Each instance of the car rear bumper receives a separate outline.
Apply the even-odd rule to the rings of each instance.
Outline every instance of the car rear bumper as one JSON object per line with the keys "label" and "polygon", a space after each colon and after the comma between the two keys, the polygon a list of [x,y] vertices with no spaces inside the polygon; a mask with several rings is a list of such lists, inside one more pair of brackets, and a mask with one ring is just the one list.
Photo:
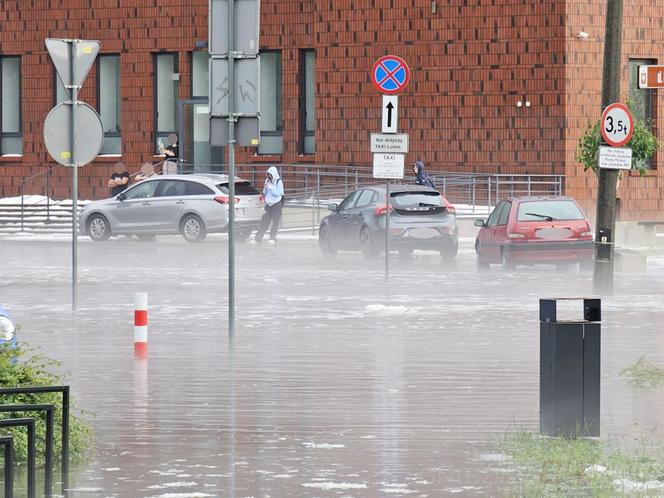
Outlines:
{"label": "car rear bumper", "polygon": [[411,236],[407,234],[396,236],[391,234],[390,243],[394,249],[423,250],[434,250],[439,251],[443,249],[454,247],[458,242],[458,238],[456,234],[441,234],[437,236],[428,238],[420,238]]}
{"label": "car rear bumper", "polygon": [[594,241],[590,241],[556,242],[518,243],[505,244],[502,249],[512,262],[572,262],[589,260],[593,260],[594,250]]}

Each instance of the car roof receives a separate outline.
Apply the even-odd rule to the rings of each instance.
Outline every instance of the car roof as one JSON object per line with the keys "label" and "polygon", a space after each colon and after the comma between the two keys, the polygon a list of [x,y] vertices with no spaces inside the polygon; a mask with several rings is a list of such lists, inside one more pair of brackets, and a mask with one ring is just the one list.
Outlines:
{"label": "car roof", "polygon": [[[186,180],[192,180],[204,183],[213,183],[215,184],[228,182],[228,175],[222,174],[188,174],[184,175],[180,174],[174,175],[157,175],[151,178],[156,180],[163,179]],[[245,182],[246,180],[236,176],[235,181]]]}
{"label": "car roof", "polygon": [[[432,192],[441,193],[435,189],[430,187],[413,184],[390,184],[390,193],[415,192]],[[366,189],[372,189],[381,192],[385,192],[386,188],[384,185],[371,185],[363,188]]]}
{"label": "car roof", "polygon": [[571,201],[576,202],[572,198],[565,196],[550,195],[548,196],[516,196],[505,199],[505,200],[509,200],[515,202],[545,201]]}

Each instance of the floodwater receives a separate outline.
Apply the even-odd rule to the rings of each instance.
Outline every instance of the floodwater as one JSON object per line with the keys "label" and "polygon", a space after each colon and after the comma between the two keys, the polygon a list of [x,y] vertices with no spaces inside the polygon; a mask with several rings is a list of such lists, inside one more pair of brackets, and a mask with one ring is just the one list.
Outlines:
{"label": "floodwater", "polygon": [[[73,316],[70,310],[70,249],[68,243],[0,241],[0,300],[22,325],[21,337],[64,364],[79,408],[92,413],[88,420],[95,432],[95,449],[90,461],[71,472],[69,496],[192,498],[203,497],[251,497],[502,496],[509,473],[505,473],[493,442],[500,434],[520,428],[538,431],[539,298],[592,295],[591,274],[547,268],[477,271],[472,247],[466,242],[455,264],[442,264],[436,254],[419,254],[407,263],[394,260],[389,286],[385,284],[382,258],[367,263],[356,254],[340,254],[335,260],[323,260],[312,240],[284,240],[277,250],[239,246],[237,260],[237,332],[232,349],[229,345],[227,322],[227,254],[223,238],[192,245],[166,237],[154,244],[124,239],[80,245],[80,310]],[[617,275],[615,295],[603,299],[602,390],[602,436],[618,437],[640,429],[663,437],[664,392],[633,390],[618,373],[641,356],[664,364],[663,260],[651,258],[648,273]],[[133,359],[133,292],[149,292],[149,359],[142,361]]]}

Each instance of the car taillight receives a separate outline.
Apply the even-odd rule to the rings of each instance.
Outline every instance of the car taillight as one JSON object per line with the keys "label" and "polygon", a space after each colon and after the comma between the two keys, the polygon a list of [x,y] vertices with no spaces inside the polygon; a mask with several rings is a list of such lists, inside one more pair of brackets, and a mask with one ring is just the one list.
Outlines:
{"label": "car taillight", "polygon": [[585,231],[580,234],[581,237],[592,237],[593,235],[592,231]]}
{"label": "car taillight", "polygon": [[513,239],[521,239],[526,237],[524,234],[520,233],[509,233],[508,236],[508,238]]}
{"label": "car taillight", "polygon": [[[221,204],[229,204],[230,202],[230,198],[227,196],[217,196],[213,199],[217,202]],[[240,201],[240,199],[236,197],[235,199],[235,203],[241,202]]]}
{"label": "car taillight", "polygon": [[456,214],[456,209],[452,204],[448,202],[446,208],[447,212],[451,214]]}
{"label": "car taillight", "polygon": [[[386,214],[387,210],[387,206],[385,205],[380,206],[376,207],[375,211],[375,215],[377,216],[381,216]],[[391,205],[390,208],[390,212],[392,212],[395,210],[394,209]]]}

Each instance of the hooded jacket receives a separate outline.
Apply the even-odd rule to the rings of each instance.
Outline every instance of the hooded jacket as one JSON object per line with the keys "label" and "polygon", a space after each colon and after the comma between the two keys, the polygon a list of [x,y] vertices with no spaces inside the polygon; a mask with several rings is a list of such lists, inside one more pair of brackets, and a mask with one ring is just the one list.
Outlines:
{"label": "hooded jacket", "polygon": [[282,200],[284,193],[283,182],[276,167],[273,166],[268,169],[267,173],[272,176],[272,181],[266,179],[263,190],[263,194],[265,198],[265,201],[268,206],[272,206]]}
{"label": "hooded jacket", "polygon": [[415,165],[417,168],[417,172],[416,174],[417,178],[416,180],[418,185],[427,186],[431,188],[435,188],[434,184],[430,177],[426,173],[424,167],[424,163],[421,161],[415,161]]}

